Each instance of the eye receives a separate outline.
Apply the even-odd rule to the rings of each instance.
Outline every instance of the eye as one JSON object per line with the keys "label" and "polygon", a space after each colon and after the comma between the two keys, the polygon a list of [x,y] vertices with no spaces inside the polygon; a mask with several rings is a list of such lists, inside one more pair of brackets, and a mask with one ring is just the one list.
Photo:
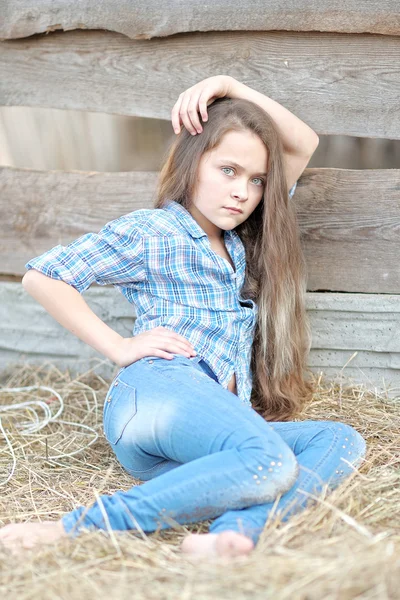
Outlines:
{"label": "eye", "polygon": [[222,169],[221,169],[226,175],[230,176],[230,174],[225,172],[227,171],[235,172],[234,171],[234,169],[230,167],[222,167]]}
{"label": "eye", "polygon": [[255,178],[254,177],[253,182],[256,181],[260,182],[255,185],[264,186],[265,184],[265,180],[261,178]]}

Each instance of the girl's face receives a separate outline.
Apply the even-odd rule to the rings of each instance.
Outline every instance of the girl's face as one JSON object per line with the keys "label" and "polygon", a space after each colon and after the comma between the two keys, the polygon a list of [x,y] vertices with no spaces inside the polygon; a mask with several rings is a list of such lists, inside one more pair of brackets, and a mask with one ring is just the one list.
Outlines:
{"label": "girl's face", "polygon": [[[196,188],[192,200],[192,204],[189,211],[198,224],[207,234],[210,241],[221,241],[223,237],[223,231],[233,229],[246,220],[256,208],[263,196],[266,177],[268,154],[266,147],[258,136],[251,131],[231,131],[226,133],[219,144],[212,150],[203,154],[199,164]],[[242,212],[229,211],[226,207],[240,208]]]}

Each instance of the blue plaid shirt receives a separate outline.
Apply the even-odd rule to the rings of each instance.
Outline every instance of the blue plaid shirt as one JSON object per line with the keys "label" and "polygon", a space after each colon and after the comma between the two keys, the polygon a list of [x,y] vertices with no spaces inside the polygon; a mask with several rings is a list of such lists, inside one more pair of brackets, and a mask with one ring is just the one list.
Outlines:
{"label": "blue plaid shirt", "polygon": [[[220,384],[226,389],[232,376],[236,372],[237,395],[244,404],[251,405],[252,376],[250,366],[252,344],[258,309],[255,301],[241,297],[245,274],[245,250],[242,242],[234,229],[224,232],[224,242],[235,266],[235,271],[227,260],[213,251],[207,235],[184,207],[175,201],[169,201],[162,209],[140,209],[109,222],[97,233],[87,233],[66,246],[59,245],[26,263],[26,269],[33,268],[52,278],[64,281],[82,293],[94,282],[100,285],[112,285],[118,288],[131,304],[135,305],[137,316],[134,324],[133,335],[161,326],[171,329],[188,339],[196,349],[198,360],[203,359],[215,374]],[[294,193],[297,183],[289,191],[290,198]]]}

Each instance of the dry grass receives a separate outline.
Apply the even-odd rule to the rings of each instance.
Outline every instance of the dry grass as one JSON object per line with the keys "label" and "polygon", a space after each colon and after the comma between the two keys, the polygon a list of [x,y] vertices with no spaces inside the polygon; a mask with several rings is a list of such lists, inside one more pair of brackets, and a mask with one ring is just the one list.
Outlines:
{"label": "dry grass", "polygon": [[[339,420],[353,425],[367,439],[368,451],[365,464],[343,484],[312,507],[283,523],[270,519],[256,548],[249,558],[234,561],[228,564],[223,561],[193,563],[180,555],[179,544],[187,532],[206,532],[209,521],[143,536],[132,532],[118,532],[112,537],[101,531],[84,534],[75,540],[65,539],[57,544],[26,552],[23,560],[17,560],[0,548],[0,589],[4,598],[77,599],[81,598],[190,599],[240,598],[285,600],[390,599],[400,597],[400,401],[367,392],[362,386],[324,381],[321,376],[316,382],[317,392],[301,418]],[[98,440],[77,455],[56,459],[50,457],[63,453],[70,453],[88,444],[92,436],[90,432],[62,422],[51,423],[34,435],[21,435],[15,424],[23,418],[20,412],[2,413],[2,422],[16,453],[16,469],[10,481],[0,487],[0,523],[55,519],[79,505],[91,504],[98,494],[129,488],[134,482],[120,467],[102,434],[101,412],[108,384],[93,371],[74,378],[50,365],[39,368],[27,365],[6,373],[2,387],[41,385],[53,387],[64,398],[65,408],[62,420],[87,424],[100,434]],[[41,390],[34,392],[0,393],[0,406],[36,397],[48,401],[50,392]],[[0,481],[7,480],[13,463],[10,450],[3,440],[0,445]],[[24,410],[24,419],[33,419],[32,413]]]}

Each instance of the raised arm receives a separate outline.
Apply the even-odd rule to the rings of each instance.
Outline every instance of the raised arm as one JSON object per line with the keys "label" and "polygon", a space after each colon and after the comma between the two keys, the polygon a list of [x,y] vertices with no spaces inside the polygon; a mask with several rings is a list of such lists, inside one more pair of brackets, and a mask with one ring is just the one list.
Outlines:
{"label": "raised arm", "polygon": [[192,135],[201,134],[202,130],[200,119],[207,122],[207,106],[218,98],[226,97],[246,99],[256,104],[266,111],[274,121],[280,133],[284,149],[284,162],[288,189],[292,188],[299,178],[309,162],[319,143],[319,137],[309,126],[292,113],[277,102],[265,95],[249,87],[229,76],[220,75],[205,79],[188,89],[180,95],[171,112],[171,119],[175,133],[179,133],[182,124]]}

